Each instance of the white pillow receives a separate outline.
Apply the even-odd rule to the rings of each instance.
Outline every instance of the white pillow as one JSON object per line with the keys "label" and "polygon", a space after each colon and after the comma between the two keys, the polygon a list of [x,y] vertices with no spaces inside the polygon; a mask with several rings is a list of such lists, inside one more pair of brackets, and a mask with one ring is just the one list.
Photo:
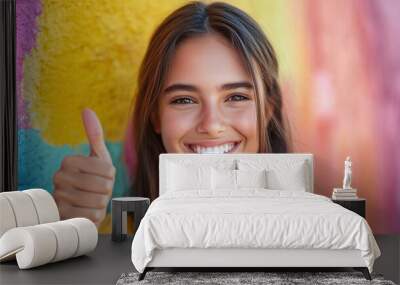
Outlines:
{"label": "white pillow", "polygon": [[218,169],[212,168],[212,181],[214,190],[222,189],[227,190],[237,190],[241,188],[267,188],[267,178],[265,169],[261,170],[236,170],[222,169]]}
{"label": "white pillow", "polygon": [[264,170],[236,170],[237,180],[237,188],[267,188],[268,184],[267,183],[267,173],[266,169],[262,169]]}
{"label": "white pillow", "polygon": [[212,184],[213,184],[212,188],[215,190],[221,189],[225,189],[236,190],[236,170],[226,169],[220,169],[212,168]]}
{"label": "white pillow", "polygon": [[276,168],[272,169],[268,169],[267,174],[268,187],[267,188],[275,190],[281,190],[302,191],[306,191],[308,183],[306,164],[307,162],[303,161],[298,163],[293,163],[288,167]]}
{"label": "white pillow", "polygon": [[192,189],[211,189],[212,185],[211,180],[211,167],[207,166],[199,166],[201,167],[190,166],[190,167],[183,165],[170,162],[167,167],[167,184],[166,186],[168,191],[182,191]]}

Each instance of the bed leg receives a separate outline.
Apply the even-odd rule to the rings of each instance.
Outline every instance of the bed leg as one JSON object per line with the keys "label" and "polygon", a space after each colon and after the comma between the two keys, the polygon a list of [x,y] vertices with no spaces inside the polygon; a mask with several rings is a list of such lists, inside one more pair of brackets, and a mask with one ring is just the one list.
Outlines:
{"label": "bed leg", "polygon": [[148,270],[146,267],[143,272],[139,274],[138,281],[140,281],[144,279],[146,274]]}
{"label": "bed leg", "polygon": [[372,280],[371,276],[367,267],[357,267],[353,269],[356,269],[354,270],[360,271],[362,272],[366,280]]}
{"label": "bed leg", "polygon": [[371,276],[367,267],[364,267],[362,270],[362,272],[364,276],[367,280],[372,280]]}

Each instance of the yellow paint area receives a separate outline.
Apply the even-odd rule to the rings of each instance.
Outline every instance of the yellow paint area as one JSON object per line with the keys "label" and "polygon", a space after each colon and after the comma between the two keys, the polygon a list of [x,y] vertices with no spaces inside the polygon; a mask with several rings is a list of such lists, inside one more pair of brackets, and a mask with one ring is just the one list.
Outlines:
{"label": "yellow paint area", "polygon": [[81,110],[85,107],[90,107],[97,113],[103,125],[107,141],[120,141],[123,137],[136,84],[138,69],[152,32],[162,19],[183,2],[182,0],[170,1],[85,0],[75,1],[58,1],[42,0],[42,13],[38,18],[38,32],[36,46],[24,62],[24,72],[23,93],[28,104],[32,127],[40,130],[44,140],[48,143],[55,145],[86,143],[86,139],[81,120]]}

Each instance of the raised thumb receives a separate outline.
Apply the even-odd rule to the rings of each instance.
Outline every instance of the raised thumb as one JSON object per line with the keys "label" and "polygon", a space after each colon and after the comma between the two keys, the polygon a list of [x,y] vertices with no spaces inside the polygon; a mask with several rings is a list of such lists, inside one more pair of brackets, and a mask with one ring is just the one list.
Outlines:
{"label": "raised thumb", "polygon": [[90,156],[96,156],[107,161],[112,162],[111,157],[109,153],[105,144],[104,139],[103,130],[100,122],[95,112],[88,108],[85,108],[82,112],[82,119],[90,147],[91,153],[90,151]]}

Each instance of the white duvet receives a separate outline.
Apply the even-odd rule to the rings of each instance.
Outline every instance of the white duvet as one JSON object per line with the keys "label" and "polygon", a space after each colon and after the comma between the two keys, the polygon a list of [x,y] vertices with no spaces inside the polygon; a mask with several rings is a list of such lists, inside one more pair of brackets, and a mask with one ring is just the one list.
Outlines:
{"label": "white duvet", "polygon": [[306,192],[294,191],[284,191],[260,189],[242,189],[238,191],[222,191],[214,192],[184,191],[166,193],[152,202],[135,235],[132,245],[132,261],[136,269],[141,273],[152,258],[155,249],[176,248],[259,248],[354,249],[360,250],[367,267],[371,273],[374,261],[380,255],[380,251],[365,219],[358,215],[334,203],[326,197]]}

